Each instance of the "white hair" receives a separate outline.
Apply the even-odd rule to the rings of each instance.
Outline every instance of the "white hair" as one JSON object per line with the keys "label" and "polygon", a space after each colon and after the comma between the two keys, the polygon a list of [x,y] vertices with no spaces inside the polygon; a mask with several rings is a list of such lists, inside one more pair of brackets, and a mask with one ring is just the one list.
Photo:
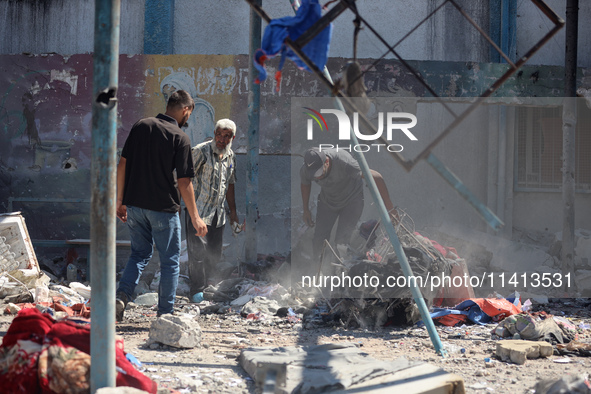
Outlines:
{"label": "white hair", "polygon": [[214,131],[216,131],[220,129],[225,130],[231,130],[234,137],[236,133],[236,126],[234,122],[232,120],[228,119],[221,119],[220,121],[219,119],[215,126]]}

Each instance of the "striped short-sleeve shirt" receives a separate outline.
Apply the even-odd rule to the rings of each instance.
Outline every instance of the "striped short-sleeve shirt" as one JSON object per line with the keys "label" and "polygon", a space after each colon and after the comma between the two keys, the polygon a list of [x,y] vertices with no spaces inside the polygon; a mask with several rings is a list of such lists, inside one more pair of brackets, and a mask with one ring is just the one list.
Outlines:
{"label": "striped short-sleeve shirt", "polygon": [[218,214],[217,227],[220,227],[225,224],[226,216],[224,205],[228,185],[235,183],[236,177],[235,172],[236,162],[236,158],[234,153],[231,149],[221,158],[213,152],[212,145],[215,141],[213,140],[198,144],[192,148],[192,154],[195,172],[195,176],[193,182],[195,193],[195,199],[199,215],[207,225],[211,225],[213,219],[216,213]]}

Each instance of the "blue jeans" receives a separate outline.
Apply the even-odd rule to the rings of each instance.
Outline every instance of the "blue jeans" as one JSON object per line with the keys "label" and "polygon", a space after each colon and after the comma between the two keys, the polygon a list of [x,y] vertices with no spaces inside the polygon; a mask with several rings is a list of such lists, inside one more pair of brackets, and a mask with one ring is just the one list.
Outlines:
{"label": "blue jeans", "polygon": [[159,253],[161,274],[160,278],[158,312],[162,314],[172,313],[178,284],[179,270],[179,262],[181,243],[181,225],[178,213],[161,212],[149,210],[131,206],[127,206],[127,222],[130,233],[131,245],[131,254],[124,270],[117,292],[123,292],[129,300],[133,300],[134,289],[139,282],[142,273],[151,258],[154,244]]}

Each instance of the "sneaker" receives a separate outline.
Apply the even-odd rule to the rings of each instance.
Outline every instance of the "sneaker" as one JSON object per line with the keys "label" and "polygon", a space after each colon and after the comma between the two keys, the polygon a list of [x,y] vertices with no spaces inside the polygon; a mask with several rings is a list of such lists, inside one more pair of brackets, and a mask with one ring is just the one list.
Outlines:
{"label": "sneaker", "polygon": [[204,300],[203,293],[204,292],[200,292],[195,294],[191,297],[192,302],[197,303],[199,303],[203,301]]}
{"label": "sneaker", "polygon": [[124,312],[128,302],[128,298],[125,293],[119,291],[116,295],[116,304],[115,302],[116,310],[116,321],[120,322],[123,320]]}

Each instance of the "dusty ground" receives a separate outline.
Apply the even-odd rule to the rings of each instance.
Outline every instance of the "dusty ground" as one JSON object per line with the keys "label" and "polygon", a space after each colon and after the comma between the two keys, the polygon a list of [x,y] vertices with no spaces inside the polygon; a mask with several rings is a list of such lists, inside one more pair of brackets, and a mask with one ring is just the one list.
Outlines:
{"label": "dusty ground", "polygon": [[[345,341],[358,344],[363,350],[374,358],[382,360],[392,360],[402,357],[412,360],[431,363],[447,371],[462,376],[468,393],[492,392],[531,393],[537,381],[541,379],[558,379],[568,374],[587,375],[591,370],[591,358],[571,357],[568,363],[559,362],[564,356],[554,355],[546,359],[529,360],[522,366],[496,360],[494,356],[497,340],[492,339],[490,333],[496,324],[484,326],[470,325],[453,328],[438,326],[438,331],[443,343],[466,351],[453,353],[445,359],[437,355],[433,349],[426,329],[413,327],[390,327],[373,330],[350,330],[336,324],[332,326],[320,325],[308,322],[288,322],[286,318],[271,317],[264,320],[247,319],[232,311],[224,314],[200,315],[198,321],[202,330],[202,347],[192,349],[178,349],[156,344],[147,345],[150,325],[156,318],[155,312],[149,307],[136,307],[127,311],[125,320],[117,325],[117,334],[123,337],[126,351],[132,354],[143,363],[143,371],[160,385],[183,393],[198,392],[223,393],[255,393],[255,384],[239,364],[237,358],[242,348],[254,346],[303,346]],[[579,299],[538,305],[536,309],[566,316],[578,325],[591,322],[591,314],[588,300]],[[0,319],[0,335],[4,335],[14,316],[4,315]],[[582,342],[591,343],[591,331],[586,329],[579,331],[579,338]],[[177,308],[179,313],[195,314],[197,308],[188,305]]]}

